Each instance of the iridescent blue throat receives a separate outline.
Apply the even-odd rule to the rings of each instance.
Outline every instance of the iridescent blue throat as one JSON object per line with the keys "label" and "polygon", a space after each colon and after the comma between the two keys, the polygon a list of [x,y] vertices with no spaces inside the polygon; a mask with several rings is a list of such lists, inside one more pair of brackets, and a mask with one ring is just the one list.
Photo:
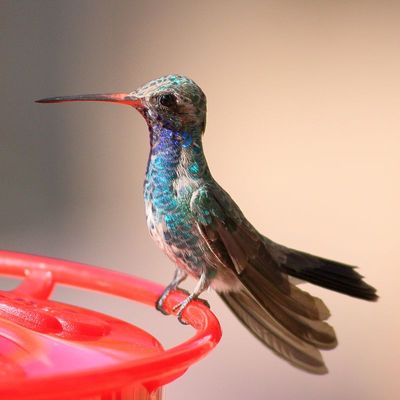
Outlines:
{"label": "iridescent blue throat", "polygon": [[[185,210],[189,205],[191,194],[203,180],[211,177],[204,155],[203,151],[201,138],[202,134],[200,130],[195,130],[191,132],[175,132],[163,127],[155,126],[150,129],[151,150],[148,162],[144,187],[144,194],[145,200],[150,200],[155,210],[160,216],[164,216],[168,224],[168,215],[172,212],[184,214],[190,210]],[[175,214],[174,219],[176,223],[179,218]],[[186,216],[182,214],[182,219]]]}

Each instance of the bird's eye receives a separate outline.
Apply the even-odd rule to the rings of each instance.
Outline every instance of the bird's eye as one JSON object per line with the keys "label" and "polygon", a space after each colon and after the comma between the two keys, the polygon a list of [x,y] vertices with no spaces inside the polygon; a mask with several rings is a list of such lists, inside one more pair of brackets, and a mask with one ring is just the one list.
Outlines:
{"label": "bird's eye", "polygon": [[166,94],[161,95],[159,100],[161,105],[165,106],[166,107],[172,107],[176,105],[177,104],[177,100],[174,94],[168,93]]}

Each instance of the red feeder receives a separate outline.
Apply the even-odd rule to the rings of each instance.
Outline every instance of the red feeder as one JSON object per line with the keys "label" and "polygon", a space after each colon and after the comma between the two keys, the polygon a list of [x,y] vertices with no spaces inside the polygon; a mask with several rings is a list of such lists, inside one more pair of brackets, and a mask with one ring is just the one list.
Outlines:
{"label": "red feeder", "polygon": [[[198,331],[192,338],[181,344],[166,351],[156,339],[141,329],[121,320],[93,311],[53,301],[48,298],[55,284],[62,284],[116,295],[153,306],[164,288],[157,284],[114,271],[68,261],[5,251],[0,251],[0,274],[25,278],[22,283],[12,291],[0,291],[0,399],[27,400],[65,399],[100,400],[162,399],[162,386],[181,376],[193,363],[206,355],[219,341],[221,333],[218,321],[209,309],[200,302],[192,302],[185,311],[184,318]],[[165,304],[167,311],[186,297],[184,293],[175,290],[168,298]]]}

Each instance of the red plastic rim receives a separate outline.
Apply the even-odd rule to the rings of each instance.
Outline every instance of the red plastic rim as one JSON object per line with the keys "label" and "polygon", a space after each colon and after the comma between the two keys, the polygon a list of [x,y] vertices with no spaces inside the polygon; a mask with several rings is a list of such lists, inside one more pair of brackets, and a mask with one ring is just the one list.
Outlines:
{"label": "red plastic rim", "polygon": [[[62,375],[50,378],[30,379],[23,382],[8,382],[6,386],[0,386],[0,398],[25,398],[34,399],[33,393],[40,393],[40,398],[57,398],[56,390],[58,385],[62,386],[64,396],[68,397],[68,392],[72,397],[77,387],[94,388],[95,392],[110,390],[138,382],[147,383],[151,386],[162,386],[184,373],[188,367],[202,358],[215,347],[221,337],[221,330],[218,320],[210,310],[200,302],[195,301],[190,304],[185,311],[183,317],[196,331],[195,335],[183,343],[161,353],[131,362],[127,362],[98,371],[94,369],[86,373]],[[44,298],[48,296],[55,284],[67,285],[114,295],[143,303],[154,307],[155,302],[163,290],[162,286],[136,277],[107,269],[64,260],[7,251],[0,251],[0,274],[9,276],[25,278],[21,285],[25,293],[33,292],[38,293]],[[183,300],[186,296],[183,292],[175,291],[168,296],[165,305],[166,310],[171,312],[173,306]],[[28,279],[31,275],[46,273],[46,284],[38,288],[34,280]],[[99,371],[104,378],[99,381]]]}

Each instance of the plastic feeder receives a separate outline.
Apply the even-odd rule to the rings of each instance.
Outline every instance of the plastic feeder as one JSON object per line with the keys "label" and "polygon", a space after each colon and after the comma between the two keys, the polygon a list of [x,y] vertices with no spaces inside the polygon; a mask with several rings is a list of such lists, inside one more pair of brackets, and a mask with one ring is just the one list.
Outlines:
{"label": "plastic feeder", "polygon": [[[67,285],[119,296],[153,306],[163,288],[157,284],[128,275],[79,263],[0,250],[0,275],[23,278],[22,282],[16,289],[9,291],[0,291],[0,399],[29,400],[61,399],[103,400],[162,399],[162,386],[180,376],[194,363],[206,355],[218,342],[221,336],[219,323],[211,311],[200,302],[192,302],[185,311],[184,318],[197,330],[193,337],[178,346],[165,350],[158,341],[148,333],[129,323],[95,311],[53,301],[49,297],[55,285]],[[166,302],[167,311],[186,297],[184,293],[176,291],[171,293]]]}

